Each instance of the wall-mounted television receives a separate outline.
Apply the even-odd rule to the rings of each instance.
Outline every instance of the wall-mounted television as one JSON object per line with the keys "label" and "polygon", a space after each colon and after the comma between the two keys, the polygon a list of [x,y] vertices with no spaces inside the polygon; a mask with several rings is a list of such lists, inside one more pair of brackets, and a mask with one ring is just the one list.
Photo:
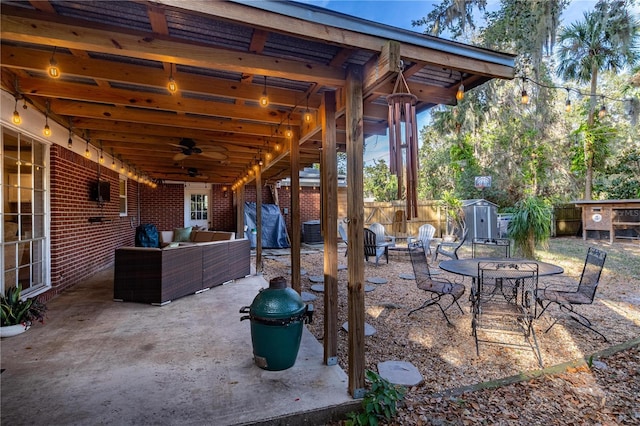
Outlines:
{"label": "wall-mounted television", "polygon": [[106,202],[110,201],[110,182],[106,181],[93,181],[90,185],[90,201],[102,202]]}

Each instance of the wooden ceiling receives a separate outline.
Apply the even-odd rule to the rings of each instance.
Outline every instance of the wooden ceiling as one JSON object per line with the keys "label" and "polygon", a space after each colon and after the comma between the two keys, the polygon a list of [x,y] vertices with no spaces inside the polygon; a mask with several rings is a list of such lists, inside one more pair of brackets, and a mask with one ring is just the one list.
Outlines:
{"label": "wooden ceiling", "polygon": [[[323,91],[336,91],[338,101],[336,119],[339,150],[345,147],[344,87],[346,67],[357,65],[364,68],[364,135],[386,135],[388,109],[384,98],[393,91],[401,58],[410,92],[417,96],[419,111],[440,104],[454,104],[456,90],[462,81],[468,90],[492,78],[513,78],[513,56],[400,30],[295,2],[191,1],[2,1],[1,58],[3,89],[19,97],[83,139],[153,179],[195,181],[232,185],[261,160],[263,181],[273,181],[290,176],[288,147],[291,140],[300,144],[300,167],[318,162],[321,143],[320,111]],[[61,78],[49,78],[46,69],[53,57],[60,70]],[[171,94],[167,88],[170,75],[177,82],[179,92]],[[265,88],[270,102],[266,108],[258,105]],[[307,110],[312,118],[310,122],[303,120]],[[294,137],[288,138],[285,133],[290,127]]]}

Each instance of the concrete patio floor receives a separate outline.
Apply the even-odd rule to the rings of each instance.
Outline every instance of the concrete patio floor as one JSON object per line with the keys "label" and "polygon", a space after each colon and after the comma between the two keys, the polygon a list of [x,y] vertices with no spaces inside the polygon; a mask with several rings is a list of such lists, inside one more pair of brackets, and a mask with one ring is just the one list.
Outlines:
{"label": "concrete patio floor", "polygon": [[48,317],[44,325],[38,323],[25,333],[1,340],[0,417],[2,425],[44,424],[51,425],[237,425],[251,424],[274,425],[323,424],[359,407],[361,401],[352,399],[347,390],[348,378],[339,366],[324,366],[322,345],[305,329],[296,363],[291,369],[275,372],[262,370],[253,363],[249,321],[240,321],[239,309],[250,304],[260,288],[269,286],[261,276],[252,275],[198,294],[181,298],[161,307],[113,301],[113,269],[107,269],[62,294],[48,303]]}

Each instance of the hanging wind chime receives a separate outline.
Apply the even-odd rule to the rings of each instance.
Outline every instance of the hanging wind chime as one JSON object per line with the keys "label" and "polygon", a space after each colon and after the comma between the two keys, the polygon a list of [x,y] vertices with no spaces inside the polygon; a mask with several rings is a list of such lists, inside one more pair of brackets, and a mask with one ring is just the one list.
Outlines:
{"label": "hanging wind chime", "polygon": [[[407,221],[418,216],[417,209],[418,156],[418,137],[416,115],[416,105],[418,98],[410,92],[408,85],[403,75],[403,64],[400,60],[398,76],[392,93],[386,97],[389,108],[388,120],[389,128],[389,139],[390,173],[397,177],[398,199],[405,198]],[[399,86],[401,81],[403,85]]]}

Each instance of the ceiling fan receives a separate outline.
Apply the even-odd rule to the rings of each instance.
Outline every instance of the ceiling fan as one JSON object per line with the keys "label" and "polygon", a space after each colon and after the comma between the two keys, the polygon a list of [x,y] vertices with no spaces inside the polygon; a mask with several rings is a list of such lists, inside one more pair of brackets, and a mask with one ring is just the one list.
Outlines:
{"label": "ceiling fan", "polygon": [[203,175],[197,168],[193,167],[186,168],[182,167],[181,167],[182,171],[178,172],[162,172],[161,174],[166,176],[171,175],[186,175],[192,178],[207,179],[210,177],[206,175]]}
{"label": "ceiling fan", "polygon": [[168,144],[180,149],[181,152],[174,155],[173,160],[176,161],[180,161],[194,154],[201,155],[208,158],[216,160],[225,160],[229,157],[225,154],[226,148],[218,146],[207,146],[202,148],[198,147],[193,139],[189,138],[182,138],[178,144]]}

